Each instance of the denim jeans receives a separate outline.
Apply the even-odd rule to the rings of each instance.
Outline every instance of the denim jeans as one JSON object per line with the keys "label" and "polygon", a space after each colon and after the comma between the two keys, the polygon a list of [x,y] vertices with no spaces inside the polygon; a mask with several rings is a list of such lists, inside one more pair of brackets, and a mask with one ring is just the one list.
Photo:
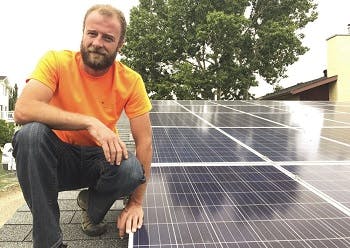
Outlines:
{"label": "denim jeans", "polygon": [[131,194],[137,187],[145,181],[144,172],[140,163],[133,154],[129,152],[129,158],[125,160],[118,166],[112,165],[106,161],[101,147],[95,146],[82,146],[72,145],[61,141],[48,126],[36,122],[24,125],[13,137],[13,154],[16,159],[18,179],[25,199],[33,216],[33,246],[43,248],[51,247],[56,248],[62,243],[62,234],[59,223],[60,213],[57,200],[58,192],[88,187],[89,194],[88,211],[89,218],[95,223],[100,223],[116,199]]}

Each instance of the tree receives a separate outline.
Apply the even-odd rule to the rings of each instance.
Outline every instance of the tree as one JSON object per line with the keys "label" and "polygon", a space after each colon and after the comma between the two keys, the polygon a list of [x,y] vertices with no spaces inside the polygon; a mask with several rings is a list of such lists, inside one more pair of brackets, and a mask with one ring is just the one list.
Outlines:
{"label": "tree", "polygon": [[252,99],[249,91],[250,87],[258,85],[257,78],[261,77],[272,86],[285,76],[287,67],[297,61],[299,56],[305,53],[308,49],[301,44],[304,36],[301,31],[308,23],[313,21],[317,18],[316,5],[312,0],[140,0],[139,6],[132,8],[130,16],[130,22],[127,33],[127,41],[122,51],[124,56],[123,61],[141,73],[145,80],[147,89],[153,99],[170,99],[174,97],[181,99],[213,99],[215,95],[220,99]]}
{"label": "tree", "polygon": [[284,89],[283,86],[282,86],[279,84],[275,84],[273,88],[274,93],[276,93]]}
{"label": "tree", "polygon": [[10,90],[9,101],[9,111],[14,111],[16,100],[17,102],[18,92],[18,87],[16,83],[15,86]]}
{"label": "tree", "polygon": [[14,134],[15,129],[15,125],[12,123],[8,123],[4,120],[0,120],[0,146],[3,147],[5,143],[11,142],[12,138]]}

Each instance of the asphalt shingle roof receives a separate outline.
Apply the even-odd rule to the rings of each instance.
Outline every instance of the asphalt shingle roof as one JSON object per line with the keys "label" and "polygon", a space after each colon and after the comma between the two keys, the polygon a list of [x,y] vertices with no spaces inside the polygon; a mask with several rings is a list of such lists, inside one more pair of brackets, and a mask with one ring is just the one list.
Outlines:
{"label": "asphalt shingle roof", "polygon": [[[99,237],[89,237],[83,233],[80,227],[80,218],[82,212],[75,201],[79,191],[67,191],[59,193],[59,200],[58,200],[61,212],[61,217],[60,219],[64,242],[67,243],[69,248],[78,248],[83,247],[87,248],[92,247],[128,247],[128,238],[121,240],[118,235],[118,231],[116,225],[116,220],[123,206],[122,200],[116,201],[109,212],[106,214],[105,220],[108,224],[108,232]],[[15,213],[0,230],[0,248],[16,248],[20,247],[26,248],[32,247],[32,216],[27,205],[26,204],[19,208]]]}

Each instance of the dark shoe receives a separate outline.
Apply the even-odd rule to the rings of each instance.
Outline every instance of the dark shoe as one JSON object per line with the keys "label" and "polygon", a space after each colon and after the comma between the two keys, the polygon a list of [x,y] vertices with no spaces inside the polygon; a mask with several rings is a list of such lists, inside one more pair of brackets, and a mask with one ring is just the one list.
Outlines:
{"label": "dark shoe", "polygon": [[96,224],[93,223],[90,219],[88,215],[86,210],[84,210],[82,211],[81,220],[81,227],[83,232],[89,236],[99,236],[103,234],[107,231],[107,224],[103,222]]}
{"label": "dark shoe", "polygon": [[67,244],[63,244],[63,243],[57,248],[67,248],[69,246]]}
{"label": "dark shoe", "polygon": [[86,210],[87,210],[88,206],[88,191],[86,190],[82,190],[79,194],[77,198],[77,203],[79,207],[83,210],[81,216],[81,227],[83,232],[89,236],[99,236],[103,234],[107,231],[107,224],[102,222],[97,224],[93,223],[90,219]]}
{"label": "dark shoe", "polygon": [[79,192],[77,199],[77,203],[80,208],[84,210],[87,210],[88,206],[88,199],[89,195],[88,194],[88,190],[83,190]]}

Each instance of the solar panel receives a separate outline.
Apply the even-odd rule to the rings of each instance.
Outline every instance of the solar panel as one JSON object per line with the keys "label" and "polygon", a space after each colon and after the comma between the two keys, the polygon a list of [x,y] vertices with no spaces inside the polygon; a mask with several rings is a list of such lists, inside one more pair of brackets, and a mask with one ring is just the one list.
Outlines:
{"label": "solar panel", "polygon": [[222,162],[257,161],[262,161],[262,159],[216,130],[212,128],[153,128],[153,163],[171,162],[175,163],[182,162]]}
{"label": "solar panel", "polygon": [[[350,103],[262,101],[173,101],[171,106],[178,106],[174,109],[158,107],[152,114],[153,134],[153,157],[152,178],[148,185],[145,200],[145,210],[144,227],[133,236],[133,247],[316,247],[350,247],[350,187],[348,183],[350,175],[350,143],[347,135],[350,130]],[[163,110],[176,110],[176,114],[167,113]]]}
{"label": "solar panel", "polygon": [[[296,182],[288,178],[272,166],[260,166],[250,167],[250,171],[241,171],[240,167],[220,166],[194,166],[192,167],[153,167],[152,172],[152,178],[148,185],[145,202],[145,210],[144,225],[134,238],[134,247],[311,247],[322,245],[326,247],[348,247],[350,243],[350,217],[339,211]],[[248,176],[253,172],[256,176],[256,180]]]}
{"label": "solar panel", "polygon": [[218,113],[227,112],[231,113],[234,112],[238,112],[232,108],[224,107],[226,106],[210,105],[185,105],[183,106],[191,111],[198,113]]}
{"label": "solar panel", "polygon": [[242,129],[224,128],[223,130],[255,150],[274,161],[327,161],[350,160],[350,145],[339,143],[341,140],[327,139],[320,138],[321,130],[317,130],[315,126],[314,128],[307,131],[301,129],[281,128],[262,128]]}
{"label": "solar panel", "polygon": [[252,105],[229,105],[225,105],[226,112],[228,109],[232,109],[234,111],[240,111],[252,114],[259,113],[282,113],[286,111],[285,109],[277,107],[270,106]]}
{"label": "solar panel", "polygon": [[346,144],[350,144],[350,129],[349,127],[347,128],[336,128],[338,129],[332,128],[323,128],[321,132],[321,136],[324,137],[341,142]]}
{"label": "solar panel", "polygon": [[166,127],[173,126],[194,127],[209,127],[209,125],[208,124],[189,113],[150,113],[151,122],[154,127],[161,126],[161,127],[168,126]]}
{"label": "solar panel", "polygon": [[327,119],[335,121],[342,123],[346,123],[346,124],[350,125],[350,113],[325,113],[324,116],[325,119]]}
{"label": "solar panel", "polygon": [[350,177],[350,166],[345,164],[346,165],[338,164],[330,165],[308,165],[307,167],[303,166],[285,166],[286,169],[291,171],[295,174],[302,178],[307,182],[345,206],[350,208],[350,191],[349,187]]}
{"label": "solar panel", "polygon": [[198,115],[215,126],[218,127],[273,127],[280,127],[284,125],[277,123],[272,122],[274,121],[267,120],[260,118],[255,117],[248,114],[234,113],[230,114],[226,113],[197,113]]}
{"label": "solar panel", "polygon": [[151,112],[152,113],[184,113],[188,111],[178,105],[153,105]]}
{"label": "solar panel", "polygon": [[298,116],[287,113],[268,114],[262,113],[256,113],[256,116],[259,117],[275,122],[292,127],[303,127],[306,125],[310,126],[313,125],[316,127],[349,127],[350,125],[349,123],[341,122],[329,119],[325,119],[322,114],[303,114],[305,115],[299,114]]}

